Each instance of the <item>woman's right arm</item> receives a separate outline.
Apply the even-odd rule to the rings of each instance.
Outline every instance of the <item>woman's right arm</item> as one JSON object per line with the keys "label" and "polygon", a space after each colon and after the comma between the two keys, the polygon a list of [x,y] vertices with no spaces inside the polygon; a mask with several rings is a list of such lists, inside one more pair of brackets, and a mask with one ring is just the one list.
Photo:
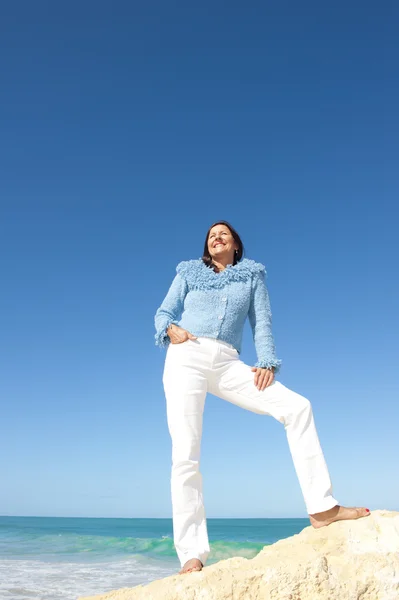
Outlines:
{"label": "woman's right arm", "polygon": [[166,296],[161,305],[156,312],[155,317],[155,329],[156,327],[155,341],[156,345],[165,347],[169,344],[170,340],[167,334],[167,330],[171,324],[177,325],[183,311],[184,305],[184,300],[187,293],[187,281],[180,275],[177,273],[168,291]]}

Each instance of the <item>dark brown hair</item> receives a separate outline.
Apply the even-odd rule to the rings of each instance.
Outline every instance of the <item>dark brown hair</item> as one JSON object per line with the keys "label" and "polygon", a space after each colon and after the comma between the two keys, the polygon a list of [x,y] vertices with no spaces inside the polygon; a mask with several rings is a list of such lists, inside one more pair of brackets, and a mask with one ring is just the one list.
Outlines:
{"label": "dark brown hair", "polygon": [[203,254],[202,259],[205,264],[209,267],[213,268],[217,272],[217,267],[213,263],[211,256],[208,249],[208,240],[210,232],[213,227],[217,225],[223,225],[229,229],[232,235],[234,240],[238,246],[237,253],[234,254],[234,260],[233,265],[235,265],[240,261],[243,256],[244,252],[244,247],[241,239],[237,231],[233,228],[229,222],[221,220],[214,223],[210,226],[206,235]]}

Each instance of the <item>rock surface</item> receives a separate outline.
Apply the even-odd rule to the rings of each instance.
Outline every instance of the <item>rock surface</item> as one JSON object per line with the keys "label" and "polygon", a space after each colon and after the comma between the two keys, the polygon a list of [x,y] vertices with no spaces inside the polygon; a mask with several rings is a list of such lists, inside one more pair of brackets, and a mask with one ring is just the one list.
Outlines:
{"label": "rock surface", "polygon": [[309,526],[300,533],[266,547],[253,559],[235,558],[222,561],[207,567],[201,572],[173,576],[131,589],[123,589],[92,597],[80,598],[80,600],[382,600],[399,600],[399,512],[381,511],[372,511],[370,516],[354,521],[341,521],[317,530]]}

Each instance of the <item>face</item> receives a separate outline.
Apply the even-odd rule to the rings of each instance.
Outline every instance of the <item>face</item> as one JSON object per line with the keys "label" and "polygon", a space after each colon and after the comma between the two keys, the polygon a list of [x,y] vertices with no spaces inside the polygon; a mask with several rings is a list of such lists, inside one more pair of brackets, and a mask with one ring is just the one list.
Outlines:
{"label": "face", "polygon": [[235,241],[228,227],[220,224],[214,226],[210,231],[208,238],[208,250],[212,258],[216,260],[221,257],[230,257],[232,263],[234,256],[234,250],[238,250],[238,246]]}

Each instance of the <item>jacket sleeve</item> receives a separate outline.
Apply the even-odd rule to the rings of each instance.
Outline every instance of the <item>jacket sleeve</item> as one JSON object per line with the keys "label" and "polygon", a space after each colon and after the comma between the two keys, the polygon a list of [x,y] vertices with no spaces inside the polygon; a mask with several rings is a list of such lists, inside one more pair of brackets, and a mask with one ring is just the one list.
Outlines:
{"label": "jacket sleeve", "polygon": [[184,305],[184,301],[187,291],[187,284],[185,279],[177,273],[161,305],[156,312],[155,317],[155,327],[156,331],[155,338],[155,344],[162,347],[168,347],[170,340],[166,332],[166,331],[171,323],[177,324],[182,314]]}
{"label": "jacket sleeve", "polygon": [[265,282],[265,271],[257,273],[254,279],[250,306],[248,315],[253,335],[258,361],[254,366],[259,367],[268,368],[275,367],[275,372],[278,372],[282,361],[277,359],[272,331],[272,318],[271,309],[268,291]]}

